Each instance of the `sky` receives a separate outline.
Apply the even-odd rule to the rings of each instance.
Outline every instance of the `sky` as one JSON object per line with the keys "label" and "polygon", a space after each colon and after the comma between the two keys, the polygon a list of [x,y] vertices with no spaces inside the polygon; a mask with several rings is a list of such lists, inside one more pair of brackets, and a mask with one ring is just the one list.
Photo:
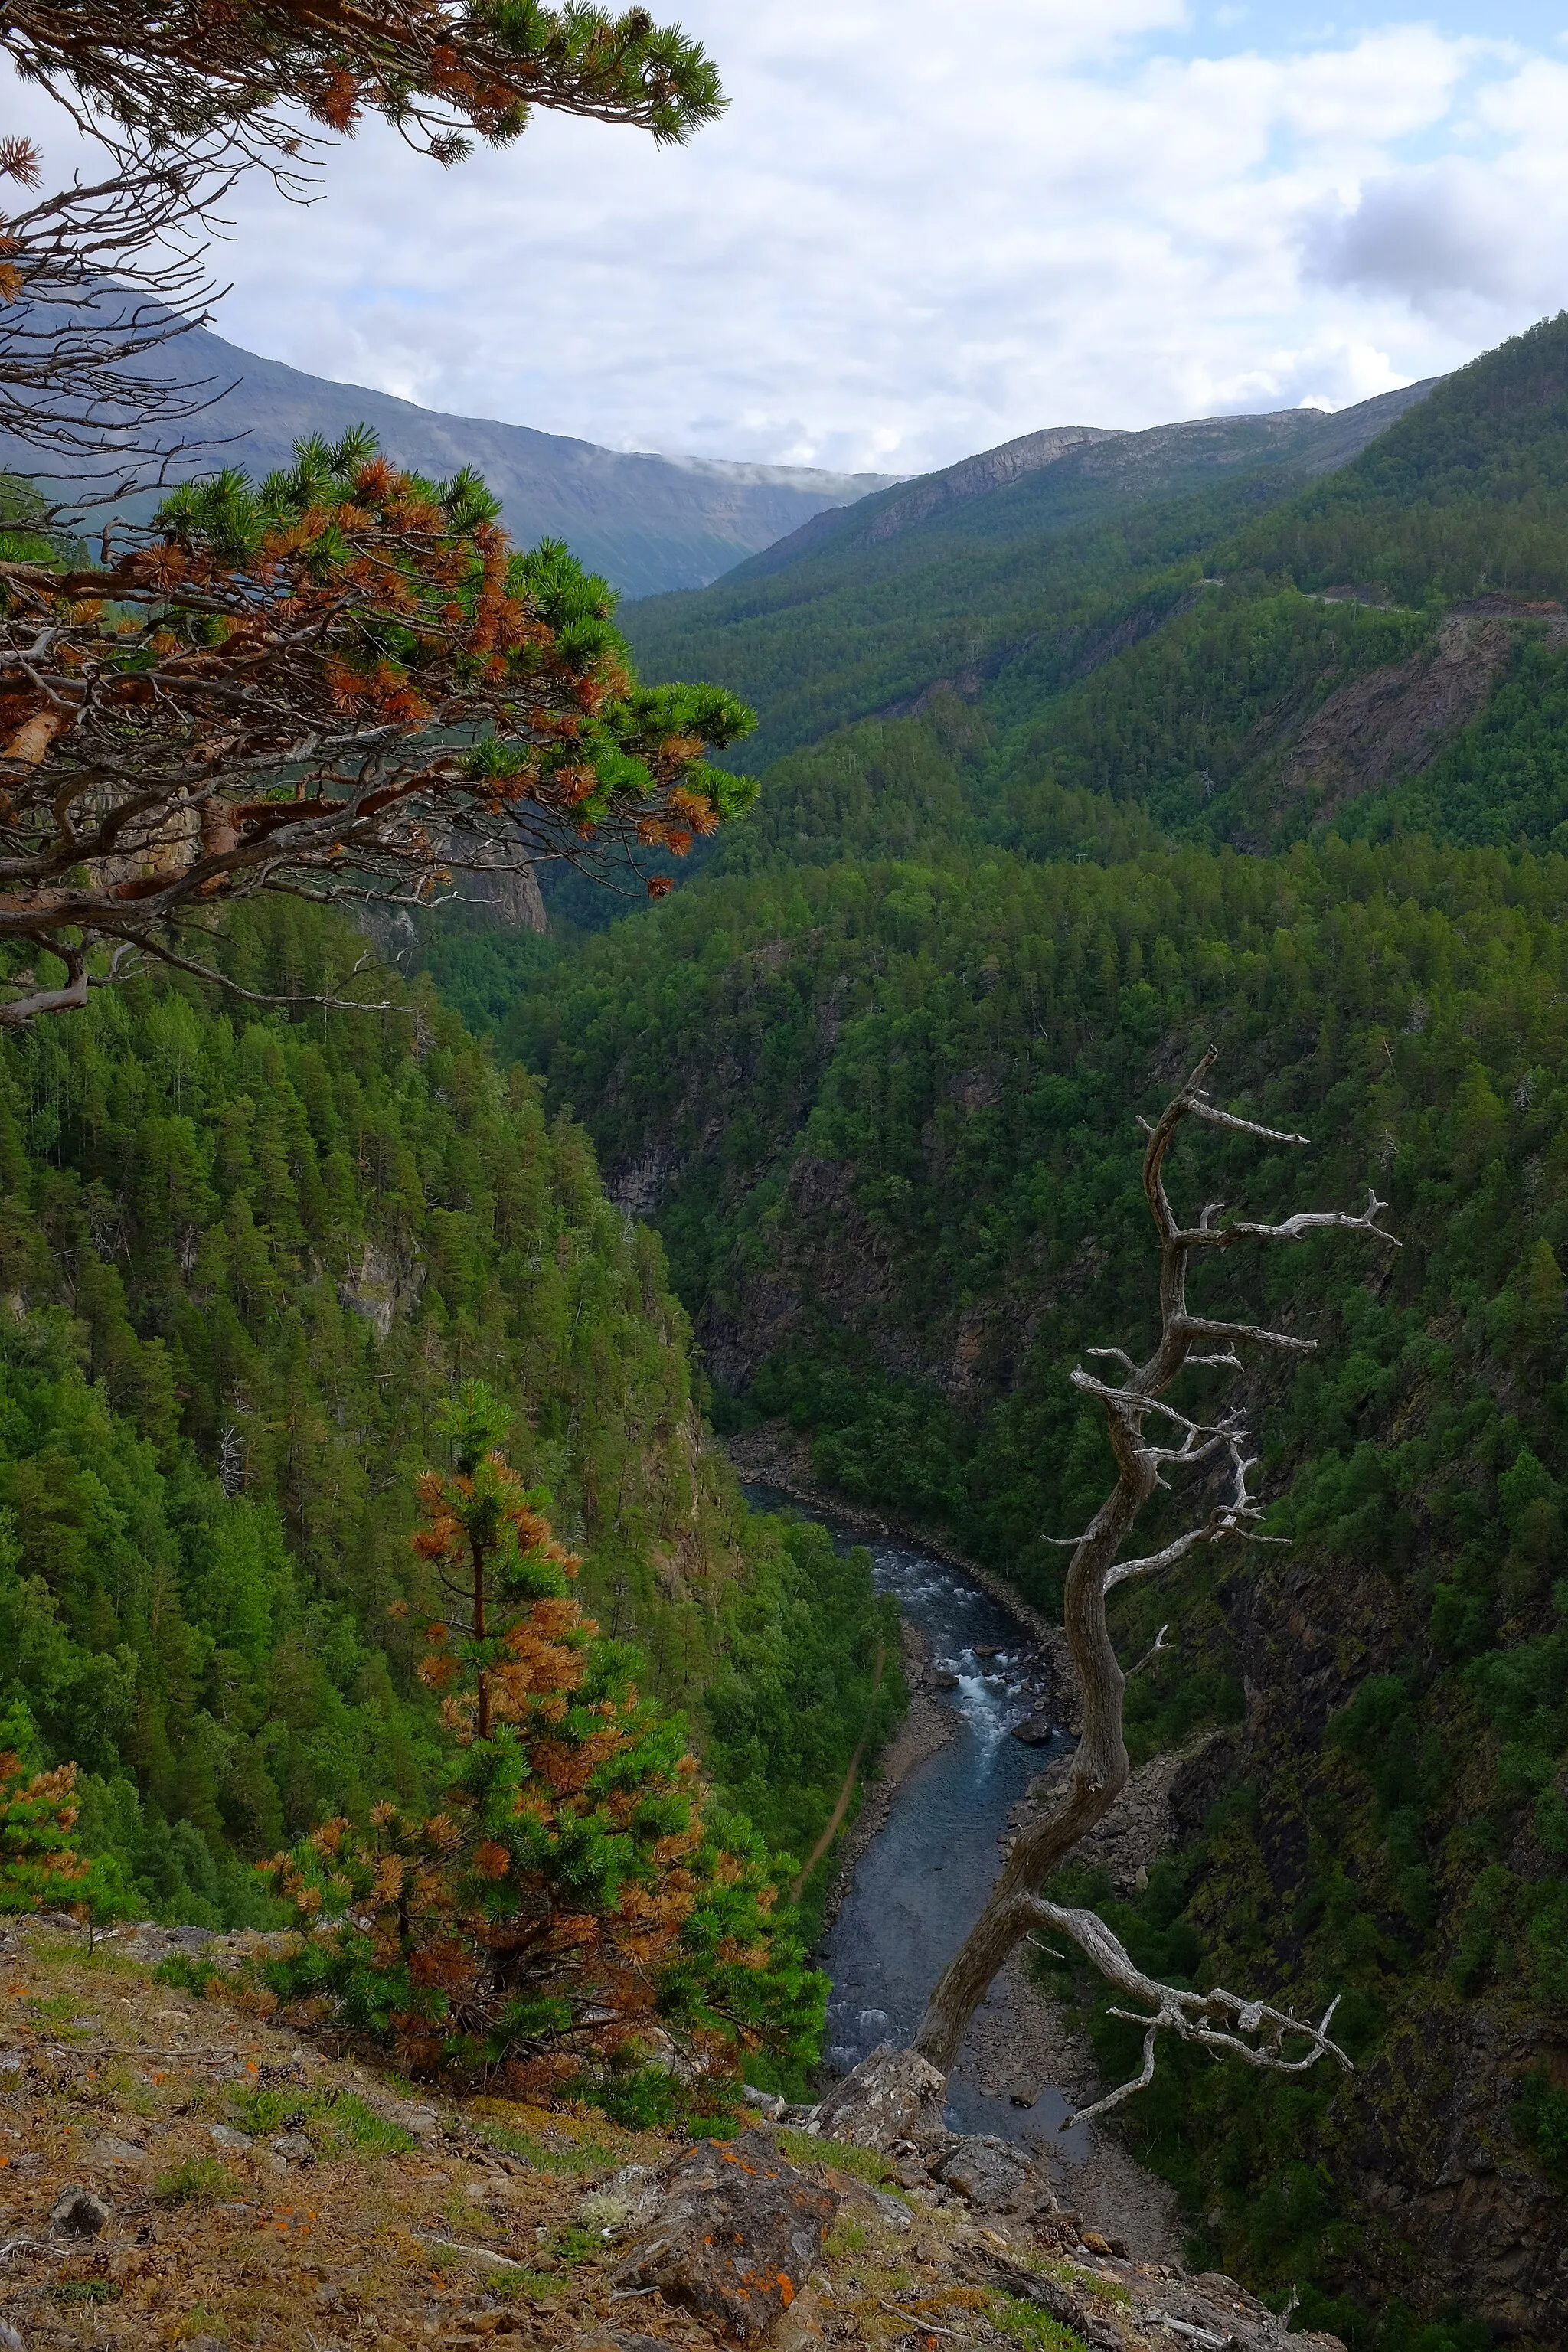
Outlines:
{"label": "sky", "polygon": [[1568,0],[1444,0],[1435,7],[1222,0],[685,0],[681,19],[718,59],[731,104],[725,119],[672,152],[631,131],[542,117],[517,147],[443,172],[375,124],[331,153],[321,201],[300,210],[252,184],[238,202],[217,331],[248,350],[455,413],[482,415],[626,448],[911,474],[1050,424],[1136,426],[1212,414],[1347,404],[1454,366],[1568,301]]}

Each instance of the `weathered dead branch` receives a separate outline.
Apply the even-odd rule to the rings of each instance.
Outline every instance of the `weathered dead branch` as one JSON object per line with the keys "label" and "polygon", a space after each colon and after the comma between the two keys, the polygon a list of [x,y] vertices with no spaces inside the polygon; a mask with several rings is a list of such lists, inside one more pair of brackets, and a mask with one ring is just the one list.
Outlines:
{"label": "weathered dead branch", "polygon": [[[1121,1584],[1165,1572],[1204,1546],[1283,1540],[1261,1534],[1264,1508],[1247,1482],[1258,1465],[1242,1414],[1232,1410],[1207,1423],[1165,1402],[1164,1392],[1186,1367],[1240,1370],[1239,1348],[1264,1348],[1289,1357],[1311,1353],[1316,1342],[1294,1333],[1203,1316],[1189,1308],[1185,1288],[1194,1253],[1226,1250],[1245,1242],[1294,1242],[1321,1230],[1363,1233],[1396,1248],[1400,1244],[1377,1221],[1384,1205],[1373,1192],[1363,1212],[1301,1212],[1280,1223],[1219,1222],[1224,1203],[1206,1204],[1194,1226],[1181,1224],[1164,1186],[1165,1158],[1185,1118],[1277,1144],[1298,1146],[1307,1139],[1238,1117],[1209,1102],[1202,1088],[1215,1058],[1211,1050],[1147,1132],[1142,1183],[1160,1244],[1160,1337],[1142,1365],[1119,1347],[1088,1351],[1122,1369],[1120,1383],[1077,1366],[1071,1382],[1105,1406],[1118,1483],[1075,1544],[1064,1596],[1064,1626],[1083,1691],[1083,1733],[1063,1795],[1020,1834],[981,1916],[933,1992],[913,2046],[939,2070],[952,2066],[973,2015],[1016,1942],[1038,1926],[1066,1933],[1110,1982],[1143,2005],[1138,2012],[1117,2011],[1146,2028],[1142,2073],[1084,2113],[1103,2112],[1151,2080],[1156,2040],[1163,2031],[1267,2068],[1297,2072],[1328,2054],[1348,2067],[1346,2054],[1328,2038],[1333,2006],[1315,2027],[1257,2000],[1223,1991],[1183,1992],[1144,1976],[1097,1916],[1047,1902],[1043,1888],[1087,1832],[1110,1811],[1130,1778],[1121,1719],[1126,1680],[1107,1629],[1106,1596]],[[1144,1557],[1120,1557],[1137,1517],[1173,1469],[1213,1467],[1226,1465],[1226,1490],[1202,1522]],[[1145,1426],[1153,1414],[1161,1425],[1159,1440]]]}

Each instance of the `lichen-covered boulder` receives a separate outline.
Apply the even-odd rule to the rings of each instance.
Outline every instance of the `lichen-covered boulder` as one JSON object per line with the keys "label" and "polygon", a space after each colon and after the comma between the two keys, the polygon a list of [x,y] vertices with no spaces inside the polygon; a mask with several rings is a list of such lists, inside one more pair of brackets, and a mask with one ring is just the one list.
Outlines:
{"label": "lichen-covered boulder", "polygon": [[817,2108],[811,2128],[822,2136],[883,2152],[903,2142],[927,2147],[944,2137],[945,2077],[916,2052],[882,2043],[863,2061],[849,2076],[831,2089]]}
{"label": "lichen-covered boulder", "polygon": [[806,2284],[837,2209],[838,2196],[787,2162],[767,2133],[755,2128],[729,2142],[700,2143],[678,2163],[645,2239],[631,2253],[616,2276],[621,2289],[657,2288],[666,2301],[685,2307],[742,2343],[753,2343],[791,2305]]}
{"label": "lichen-covered boulder", "polygon": [[931,2167],[933,2176],[963,2197],[977,2212],[995,2215],[1032,2214],[1051,2199],[1048,2185],[1037,2164],[1024,2148],[990,2135],[971,2135],[954,2140]]}

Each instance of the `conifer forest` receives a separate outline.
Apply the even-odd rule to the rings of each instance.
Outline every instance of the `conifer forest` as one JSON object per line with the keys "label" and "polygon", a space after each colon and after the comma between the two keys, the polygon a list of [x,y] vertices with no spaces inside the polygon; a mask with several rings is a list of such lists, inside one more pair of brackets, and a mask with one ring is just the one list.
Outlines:
{"label": "conifer forest", "polygon": [[[1326,2346],[1363,2352],[1552,2352],[1568,2326],[1568,312],[1436,381],[1349,409],[1085,436],[1020,470],[964,464],[823,512],[705,587],[623,602],[556,540],[520,548],[477,473],[426,479],[366,432],[310,438],[264,479],[226,449],[172,488],[159,467],[199,426],[168,367],[236,174],[321,172],[362,116],[404,131],[410,173],[510,145],[551,109],[678,144],[722,111],[717,68],[681,30],[590,7],[123,11],[89,0],[85,47],[58,11],[13,9],[0,46],[94,128],[105,176],[47,197],[48,156],[6,137],[0,374],[0,1937],[79,1930],[89,1969],[132,1933],[175,1929],[156,1981],[222,2034],[278,2026],[448,2110],[551,2195],[597,2193],[490,2248],[538,2343],[616,2345],[549,2302],[634,2227],[636,2180],[773,2116],[776,2150],[847,2199],[821,2260],[869,2267],[879,2228],[984,2205],[954,2152],[854,2125],[881,2062],[948,2072],[1002,1963],[1077,2037],[1070,2099],[1168,2217],[1164,2277],[1243,2295],[1257,2334],[1144,2313],[1136,2282],[1083,2298],[1079,2256],[1138,2257],[1053,2174],[1050,2249],[1026,2263],[1015,2220],[929,2259],[949,2308],[913,2261],[767,2345]],[[996,1862],[1016,1912],[982,1968],[972,1917],[951,1920],[952,1969],[854,2070],[834,2054],[832,1937],[860,1860],[918,1780],[943,1691],[873,1550],[896,1536],[1027,1627],[1065,1770]],[[240,2088],[246,2144],[414,2167],[418,2133],[265,2066]],[[207,2300],[143,2341],[303,2343],[287,2324]],[[1100,1823],[1157,1781],[1165,1825],[1135,1874],[1119,1871]],[[144,2210],[248,2210],[203,2148]],[[484,2216],[455,2189],[407,2274],[473,2255]],[[132,2288],[108,2268],[37,2295],[87,2330]],[[316,2341],[385,2343],[321,2270]],[[683,2287],[683,2344],[754,2340]],[[206,2092],[179,2112],[240,2143]]]}

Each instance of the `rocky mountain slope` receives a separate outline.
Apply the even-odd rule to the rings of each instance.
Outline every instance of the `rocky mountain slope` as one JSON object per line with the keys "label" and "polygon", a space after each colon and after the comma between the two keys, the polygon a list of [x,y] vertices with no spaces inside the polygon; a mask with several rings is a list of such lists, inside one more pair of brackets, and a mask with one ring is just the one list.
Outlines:
{"label": "rocky mountain slope", "polygon": [[823,2136],[752,2124],[738,2138],[697,2143],[618,2127],[599,2114],[417,2095],[350,2052],[322,2049],[306,2029],[159,1982],[160,1955],[199,1948],[221,1968],[237,1955],[194,1936],[128,1931],[85,1955],[79,1929],[43,1924],[10,1940],[0,2011],[0,2127],[7,2187],[0,2343],[24,2348],[175,2344],[201,2352],[239,2343],[343,2352],[367,2346],[528,2344],[605,2352],[759,2345],[771,2352],[842,2346],[909,2352],[955,2343],[984,2352],[1170,2352],[1173,2345],[1232,2346],[1236,2352],[1338,2352],[1331,2339],[1294,2332],[1228,2279],[1135,2262],[1089,2217],[1063,2210],[1038,2172],[999,2141],[960,2138],[911,2100],[896,2116],[847,2116]]}

